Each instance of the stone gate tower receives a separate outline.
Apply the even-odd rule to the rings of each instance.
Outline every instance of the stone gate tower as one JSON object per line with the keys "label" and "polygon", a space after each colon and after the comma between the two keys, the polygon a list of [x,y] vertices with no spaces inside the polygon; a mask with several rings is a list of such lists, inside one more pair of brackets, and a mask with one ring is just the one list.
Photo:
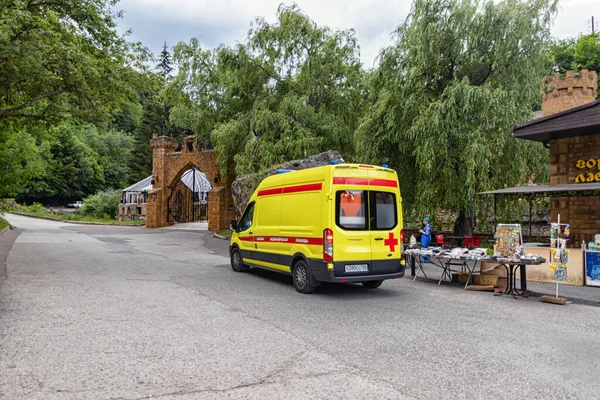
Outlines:
{"label": "stone gate tower", "polygon": [[543,116],[554,114],[562,111],[580,106],[591,102],[595,100],[597,95],[597,73],[594,71],[590,71],[583,69],[576,75],[574,71],[570,70],[563,76],[558,72],[551,76],[545,77],[542,81],[542,93],[543,97],[542,112]]}
{"label": "stone gate tower", "polygon": [[160,136],[151,140],[150,144],[153,151],[153,166],[152,170],[153,188],[148,194],[146,226],[150,228],[157,228],[173,224],[168,219],[169,196],[184,172],[191,168],[196,167],[205,174],[213,186],[208,199],[208,230],[213,231],[228,229],[231,219],[235,217],[230,182],[222,180],[220,171],[214,150],[205,150],[203,143],[196,144],[193,136],[185,138],[183,148],[178,152],[178,143],[176,139],[164,136]]}

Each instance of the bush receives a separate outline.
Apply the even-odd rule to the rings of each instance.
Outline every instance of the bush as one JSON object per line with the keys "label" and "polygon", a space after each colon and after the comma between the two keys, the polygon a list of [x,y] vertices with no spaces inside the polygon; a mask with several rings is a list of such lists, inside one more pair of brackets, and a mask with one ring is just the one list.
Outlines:
{"label": "bush", "polygon": [[35,214],[37,215],[41,215],[45,213],[45,209],[43,205],[41,203],[35,202],[31,205],[27,206],[24,207],[24,211],[27,213]]}
{"label": "bush", "polygon": [[118,207],[121,197],[118,191],[110,189],[110,190],[100,191],[94,195],[90,196],[84,200],[84,203],[80,211],[82,215],[100,219],[115,219],[118,212]]}

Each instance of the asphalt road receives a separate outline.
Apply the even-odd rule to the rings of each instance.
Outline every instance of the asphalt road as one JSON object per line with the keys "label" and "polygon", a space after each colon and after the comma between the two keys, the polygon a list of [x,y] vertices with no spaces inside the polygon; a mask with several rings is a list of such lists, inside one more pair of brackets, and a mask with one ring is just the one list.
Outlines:
{"label": "asphalt road", "polygon": [[600,392],[600,327],[599,308],[582,305],[555,306],[530,299],[517,299],[464,291],[455,286],[403,279],[385,282],[380,289],[369,290],[357,285],[323,285],[312,295],[301,295],[292,288],[290,278],[257,270],[239,275],[230,269],[226,255],[227,244],[205,233],[171,230],[151,230],[141,227],[105,227],[72,225],[8,215],[10,223],[24,229],[12,247],[7,260],[7,276],[0,285],[0,399],[270,399],[501,399],[518,397],[536,399],[597,399]]}

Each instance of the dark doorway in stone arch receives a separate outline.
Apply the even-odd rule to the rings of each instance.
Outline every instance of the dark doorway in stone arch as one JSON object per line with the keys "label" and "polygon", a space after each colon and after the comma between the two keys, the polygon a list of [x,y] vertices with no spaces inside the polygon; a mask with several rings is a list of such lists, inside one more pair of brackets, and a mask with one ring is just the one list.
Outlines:
{"label": "dark doorway in stone arch", "polygon": [[168,223],[175,223],[198,222],[208,221],[208,205],[209,193],[212,188],[212,186],[206,175],[199,169],[194,167],[185,171],[181,176],[170,188],[170,193],[167,203],[167,219]]}

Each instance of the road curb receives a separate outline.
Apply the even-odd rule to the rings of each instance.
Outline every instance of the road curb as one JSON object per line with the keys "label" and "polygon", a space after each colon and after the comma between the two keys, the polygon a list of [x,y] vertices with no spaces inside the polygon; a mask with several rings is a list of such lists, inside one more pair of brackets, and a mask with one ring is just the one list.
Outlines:
{"label": "road curb", "polygon": [[220,235],[219,234],[215,232],[213,235],[213,237],[223,240],[230,240],[230,238]]}
{"label": "road curb", "polygon": [[132,225],[126,224],[104,223],[93,222],[79,221],[72,221],[49,217],[33,215],[19,212],[14,212],[12,211],[6,214],[13,214],[33,218],[46,220],[65,223],[77,225],[84,225],[105,226],[109,226],[132,227],[145,227],[145,225]]}
{"label": "road curb", "polygon": [[0,238],[8,231],[11,229],[11,226],[9,226],[0,231]]}

